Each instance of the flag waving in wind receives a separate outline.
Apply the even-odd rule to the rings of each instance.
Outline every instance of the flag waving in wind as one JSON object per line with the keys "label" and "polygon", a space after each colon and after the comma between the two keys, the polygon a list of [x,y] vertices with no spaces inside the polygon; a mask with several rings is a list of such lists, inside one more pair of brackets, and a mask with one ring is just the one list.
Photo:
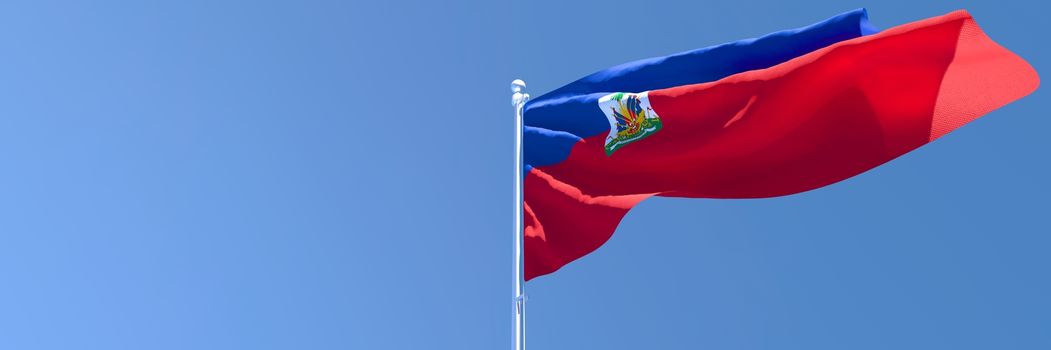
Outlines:
{"label": "flag waving in wind", "polygon": [[550,273],[598,248],[611,237],[622,217],[637,203],[652,196],[710,198],[763,198],[798,193],[838,182],[890,161],[1036,89],[1040,80],[1031,65],[989,39],[965,10],[878,31],[869,25],[865,10],[855,10],[806,27],[672,55],[636,61],[594,73],[526,103],[524,114],[524,267],[526,280]]}

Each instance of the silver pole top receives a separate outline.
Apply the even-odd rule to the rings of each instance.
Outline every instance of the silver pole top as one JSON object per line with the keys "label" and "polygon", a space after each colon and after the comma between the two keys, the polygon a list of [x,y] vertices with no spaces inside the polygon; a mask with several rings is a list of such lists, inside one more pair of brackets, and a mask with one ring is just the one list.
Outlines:
{"label": "silver pole top", "polygon": [[514,93],[522,92],[526,86],[525,82],[520,79],[516,79],[511,82],[511,91]]}
{"label": "silver pole top", "polygon": [[511,82],[511,91],[513,92],[512,101],[512,105],[520,109],[529,98],[528,94],[524,93],[524,89],[526,85],[524,81],[520,79],[516,79]]}

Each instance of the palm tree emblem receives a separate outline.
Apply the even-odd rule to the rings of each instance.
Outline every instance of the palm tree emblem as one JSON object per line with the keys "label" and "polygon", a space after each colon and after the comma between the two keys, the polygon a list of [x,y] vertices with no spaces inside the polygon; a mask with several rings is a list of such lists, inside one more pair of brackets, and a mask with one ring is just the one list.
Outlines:
{"label": "palm tree emblem", "polygon": [[605,151],[608,156],[621,147],[628,144],[642,139],[658,131],[662,126],[660,119],[649,104],[645,93],[640,94],[628,93],[616,93],[606,96],[598,101],[610,122],[611,131],[605,142]]}

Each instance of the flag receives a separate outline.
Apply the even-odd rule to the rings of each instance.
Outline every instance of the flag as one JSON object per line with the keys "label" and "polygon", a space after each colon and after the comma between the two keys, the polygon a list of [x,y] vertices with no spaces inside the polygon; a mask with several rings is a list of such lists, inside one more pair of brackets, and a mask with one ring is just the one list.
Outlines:
{"label": "flag", "polygon": [[524,111],[524,267],[526,280],[548,274],[598,248],[610,238],[623,216],[635,205],[652,196],[704,198],[761,198],[787,195],[819,188],[848,178],[890,161],[1036,89],[1040,81],[1034,69],[1019,57],[990,40],[966,11],[958,11],[880,31],[869,25],[864,9],[846,13],[810,26],[663,57],[642,60],[602,70],[528,102]]}

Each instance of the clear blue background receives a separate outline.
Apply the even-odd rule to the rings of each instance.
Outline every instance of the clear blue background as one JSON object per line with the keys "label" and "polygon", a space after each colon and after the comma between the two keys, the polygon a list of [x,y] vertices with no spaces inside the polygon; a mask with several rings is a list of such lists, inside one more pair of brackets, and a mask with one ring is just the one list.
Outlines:
{"label": "clear blue background", "polygon": [[[512,122],[509,81],[523,77],[534,96],[598,69],[638,58],[671,53],[809,24],[856,7],[868,6],[874,25],[885,28],[967,7],[994,39],[1024,57],[1041,73],[1051,72],[1044,2],[968,1],[819,2],[595,1],[440,2],[374,1],[68,1],[31,0],[0,3],[0,349],[501,349],[510,347]],[[530,349],[1051,349],[1051,265],[1049,100],[1046,87],[928,146],[854,179],[800,195],[766,200],[651,199],[632,210],[608,245],[557,273],[528,283]]]}

